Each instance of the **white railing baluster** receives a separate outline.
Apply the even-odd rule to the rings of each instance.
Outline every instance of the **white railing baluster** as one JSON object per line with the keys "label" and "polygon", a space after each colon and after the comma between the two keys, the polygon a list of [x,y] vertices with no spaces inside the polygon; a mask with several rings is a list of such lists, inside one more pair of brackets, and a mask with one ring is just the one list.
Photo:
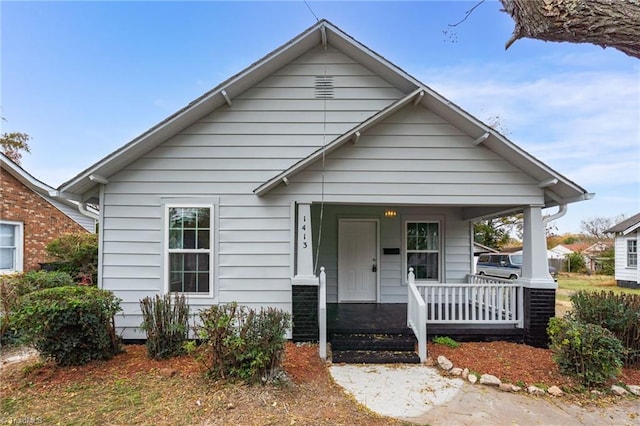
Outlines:
{"label": "white railing baluster", "polygon": [[434,323],[451,324],[455,323],[498,324],[512,324],[518,328],[523,328],[523,286],[516,281],[476,275],[470,275],[467,283],[441,283],[419,282],[413,284],[419,289],[418,294],[423,295],[429,308],[427,323]]}

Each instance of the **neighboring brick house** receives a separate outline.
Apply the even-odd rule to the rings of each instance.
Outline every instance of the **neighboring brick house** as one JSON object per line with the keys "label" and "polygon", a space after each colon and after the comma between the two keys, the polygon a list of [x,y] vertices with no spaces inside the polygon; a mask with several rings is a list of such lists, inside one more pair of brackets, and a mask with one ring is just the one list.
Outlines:
{"label": "neighboring brick house", "polygon": [[78,204],[71,201],[52,197],[50,194],[54,189],[36,179],[0,152],[0,274],[39,269],[39,263],[49,261],[45,248],[48,243],[62,234],[80,232],[94,232],[97,215],[91,212],[92,217],[81,214],[78,208]]}

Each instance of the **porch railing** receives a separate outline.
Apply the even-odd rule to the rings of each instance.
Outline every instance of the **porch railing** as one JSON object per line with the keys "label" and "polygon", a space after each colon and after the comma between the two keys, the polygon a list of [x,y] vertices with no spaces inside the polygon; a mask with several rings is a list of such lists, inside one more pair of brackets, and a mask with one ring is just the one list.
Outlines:
{"label": "porch railing", "polygon": [[512,324],[519,328],[523,328],[523,286],[516,281],[477,275],[469,275],[469,283],[419,283],[415,284],[426,305],[426,323],[453,324],[468,323],[481,324]]}
{"label": "porch railing", "polygon": [[326,360],[327,356],[327,314],[326,291],[326,277],[325,268],[321,266],[320,271],[319,283],[318,306],[319,338],[319,355],[321,359]]}
{"label": "porch railing", "polygon": [[407,316],[407,326],[412,329],[418,341],[418,354],[421,362],[426,362],[427,346],[427,331],[426,327],[427,323],[427,311],[425,302],[415,283],[415,276],[412,268],[410,268],[408,276],[408,293]]}

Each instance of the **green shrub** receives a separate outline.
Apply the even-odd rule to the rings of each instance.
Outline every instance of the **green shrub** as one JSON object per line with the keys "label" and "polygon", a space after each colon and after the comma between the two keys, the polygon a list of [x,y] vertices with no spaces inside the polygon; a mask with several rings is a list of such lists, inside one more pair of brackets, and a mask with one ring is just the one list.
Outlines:
{"label": "green shrub", "polygon": [[605,384],[619,374],[622,363],[623,347],[620,341],[608,330],[594,324],[587,324],[568,318],[557,318],[551,318],[547,331],[551,341],[550,347],[554,353],[553,358],[562,373],[579,379],[584,386],[596,386]]}
{"label": "green shrub", "polygon": [[47,254],[60,261],[57,265],[57,269],[67,272],[71,275],[79,282],[87,284],[94,284],[97,280],[98,250],[98,235],[89,233],[69,233],[51,241],[46,247]]}
{"label": "green shrub", "polygon": [[587,323],[596,324],[611,331],[622,343],[625,348],[625,353],[623,359],[625,365],[630,366],[640,364],[640,295],[627,293],[617,294],[603,291],[599,292],[580,291],[571,296],[572,307],[572,315],[575,319]]}
{"label": "green shrub", "polygon": [[195,328],[203,342],[199,356],[207,368],[207,375],[217,378],[230,379],[239,379],[249,382],[273,380],[279,372],[284,354],[285,334],[291,323],[291,317],[289,313],[271,308],[257,312],[233,303],[225,305],[215,305],[199,314],[201,324]]}
{"label": "green shrub", "polygon": [[189,325],[189,308],[184,295],[177,295],[165,294],[164,296],[146,297],[140,301],[143,320],[141,327],[146,333],[147,338],[146,343],[147,353],[150,358],[163,359],[179,355],[184,353],[184,343],[188,339]]}
{"label": "green shrub", "polygon": [[29,271],[31,272],[19,273],[8,275],[0,275],[0,343],[3,345],[8,344],[19,343],[19,335],[15,329],[12,320],[12,313],[17,307],[20,297],[26,294],[43,289],[65,286],[72,286],[76,284],[68,273],[61,272]]}
{"label": "green shrub", "polygon": [[569,272],[586,272],[586,265],[584,256],[580,253],[571,253],[567,255],[566,254],[567,270]]}
{"label": "green shrub", "polygon": [[120,351],[120,343],[115,333],[114,316],[120,309],[120,300],[110,292],[93,287],[79,286],[68,286],[41,290],[27,294],[21,298],[15,316],[16,324],[27,342],[33,345],[44,357],[53,359],[60,365],[80,365],[95,359],[109,359]]}
{"label": "green shrub", "polygon": [[432,340],[434,343],[450,347],[451,348],[457,348],[461,345],[459,343],[453,339],[447,336],[435,336]]}

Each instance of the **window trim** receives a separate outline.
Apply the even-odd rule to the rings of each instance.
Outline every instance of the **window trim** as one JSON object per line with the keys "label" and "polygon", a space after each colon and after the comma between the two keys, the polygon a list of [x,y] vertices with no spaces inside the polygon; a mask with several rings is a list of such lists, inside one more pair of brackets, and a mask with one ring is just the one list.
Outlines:
{"label": "window trim", "polygon": [[16,227],[14,233],[16,251],[15,256],[15,262],[12,269],[0,269],[0,274],[10,274],[18,272],[22,272],[24,269],[24,226],[23,222],[4,220],[0,220],[0,224],[14,226]]}
{"label": "window trim", "polygon": [[162,254],[163,265],[162,268],[163,277],[162,275],[163,289],[164,293],[170,293],[170,284],[169,273],[170,265],[169,256],[171,251],[168,246],[169,240],[169,225],[168,221],[170,208],[208,208],[211,210],[210,217],[210,246],[208,250],[209,256],[209,291],[205,293],[203,292],[198,293],[180,292],[178,293],[193,299],[216,299],[218,292],[218,223],[219,221],[218,216],[219,204],[218,199],[204,198],[168,198],[162,200]]}
{"label": "window trim", "polygon": [[408,223],[437,223],[439,231],[438,242],[438,275],[437,279],[418,279],[416,276],[416,282],[425,283],[438,283],[445,282],[444,257],[445,257],[444,236],[445,223],[444,216],[440,215],[422,215],[420,216],[408,215],[402,217],[402,265],[403,277],[402,282],[406,284],[408,280],[407,243],[407,227]]}
{"label": "window trim", "polygon": [[[626,266],[629,268],[638,268],[638,239],[628,239],[626,246]],[[635,250],[631,252],[631,246],[633,245]],[[631,262],[632,258],[634,261],[633,263]]]}

